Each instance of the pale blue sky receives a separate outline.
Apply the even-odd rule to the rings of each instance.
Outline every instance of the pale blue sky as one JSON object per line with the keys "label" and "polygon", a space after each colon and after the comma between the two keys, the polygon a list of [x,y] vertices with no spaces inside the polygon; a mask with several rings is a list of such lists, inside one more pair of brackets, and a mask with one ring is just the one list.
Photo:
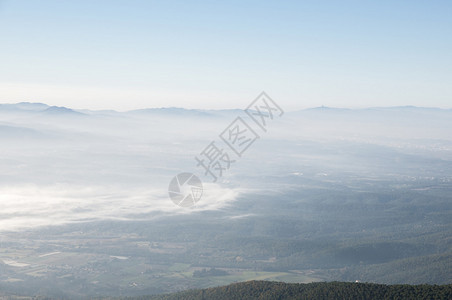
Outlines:
{"label": "pale blue sky", "polygon": [[315,106],[356,107],[412,105],[421,106],[452,107],[452,1],[124,1],[50,1],[0,0],[0,102],[34,101],[77,108],[110,109],[123,110],[146,107],[174,106],[192,108],[243,108],[264,89],[271,96],[287,111]]}

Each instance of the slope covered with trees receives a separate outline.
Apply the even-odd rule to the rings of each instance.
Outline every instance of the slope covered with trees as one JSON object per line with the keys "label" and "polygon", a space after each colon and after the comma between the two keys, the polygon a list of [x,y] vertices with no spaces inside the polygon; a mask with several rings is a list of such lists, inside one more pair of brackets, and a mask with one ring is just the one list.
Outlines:
{"label": "slope covered with trees", "polygon": [[207,299],[212,300],[257,299],[363,299],[452,299],[452,285],[388,285],[365,283],[335,282],[323,282],[304,284],[292,284],[280,282],[258,281],[248,281],[215,288],[193,290],[171,294],[152,296],[146,296],[127,299],[172,300],[180,299],[191,300]]}

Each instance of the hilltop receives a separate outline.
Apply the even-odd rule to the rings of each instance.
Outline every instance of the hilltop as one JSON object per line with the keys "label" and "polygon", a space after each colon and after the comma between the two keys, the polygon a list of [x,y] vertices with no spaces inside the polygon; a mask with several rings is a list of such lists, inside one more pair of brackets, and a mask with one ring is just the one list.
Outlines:
{"label": "hilltop", "polygon": [[146,296],[126,299],[172,300],[180,299],[189,300],[207,299],[214,300],[255,299],[363,299],[451,299],[452,295],[452,285],[389,285],[365,283],[337,282],[322,282],[305,284],[261,281],[249,281],[247,282],[235,283],[226,286],[204,289],[191,290],[177,293],[153,296]]}

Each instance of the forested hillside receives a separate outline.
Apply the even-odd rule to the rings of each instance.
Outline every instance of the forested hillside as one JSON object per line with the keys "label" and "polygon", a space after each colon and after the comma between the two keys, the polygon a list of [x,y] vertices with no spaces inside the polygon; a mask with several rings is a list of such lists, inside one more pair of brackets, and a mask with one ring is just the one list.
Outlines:
{"label": "forested hillside", "polygon": [[452,285],[388,285],[365,283],[335,282],[324,282],[304,284],[291,284],[279,282],[257,281],[248,281],[215,288],[201,289],[171,294],[155,296],[147,296],[127,299],[172,300],[180,299],[189,300],[207,299],[212,300],[257,299],[367,299],[452,299]]}

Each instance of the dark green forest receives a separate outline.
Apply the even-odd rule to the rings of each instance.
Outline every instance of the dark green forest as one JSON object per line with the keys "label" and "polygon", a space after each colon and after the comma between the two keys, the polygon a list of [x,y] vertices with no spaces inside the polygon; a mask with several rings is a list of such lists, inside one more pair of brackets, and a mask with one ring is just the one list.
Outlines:
{"label": "dark green forest", "polygon": [[225,286],[205,289],[200,289],[170,294],[154,296],[146,296],[128,299],[171,300],[181,299],[188,300],[197,300],[201,299],[218,300],[251,299],[355,299],[433,299],[452,299],[452,285],[389,285],[366,283],[334,282],[323,282],[303,284],[292,284],[280,282],[258,281],[249,281],[247,282],[236,283]]}

